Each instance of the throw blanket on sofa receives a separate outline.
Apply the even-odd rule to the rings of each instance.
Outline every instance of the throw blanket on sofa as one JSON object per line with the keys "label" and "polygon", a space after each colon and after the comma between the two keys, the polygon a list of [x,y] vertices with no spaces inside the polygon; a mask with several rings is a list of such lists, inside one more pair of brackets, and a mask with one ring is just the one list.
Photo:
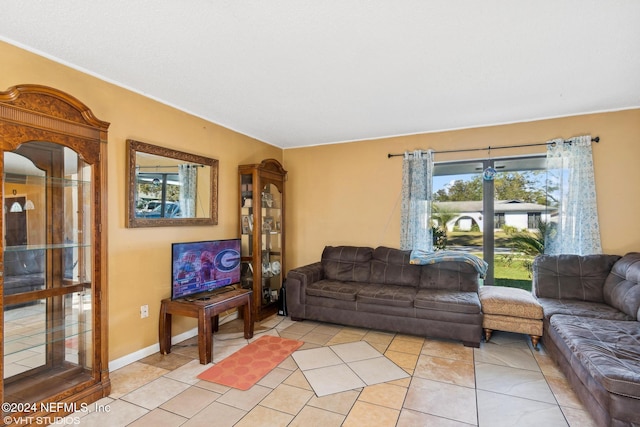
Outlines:
{"label": "throw blanket on sofa", "polygon": [[484,260],[474,255],[462,252],[450,251],[441,251],[431,252],[415,249],[410,253],[410,263],[419,265],[434,264],[439,262],[454,261],[464,262],[473,266],[479,274],[481,278],[485,279],[486,276],[488,265]]}

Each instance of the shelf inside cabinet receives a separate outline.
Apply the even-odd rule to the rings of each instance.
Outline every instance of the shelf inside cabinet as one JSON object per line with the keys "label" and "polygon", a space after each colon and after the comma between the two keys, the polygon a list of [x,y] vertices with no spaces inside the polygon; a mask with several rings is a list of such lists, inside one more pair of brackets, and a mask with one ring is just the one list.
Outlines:
{"label": "shelf inside cabinet", "polygon": [[[64,342],[66,347],[72,347],[79,337],[90,339],[92,331],[90,317],[87,321],[71,321],[61,325],[44,330],[35,329],[29,325],[12,329],[12,334],[5,336],[4,351],[5,356],[15,355],[42,347],[49,344]],[[7,310],[4,317],[11,316],[11,310]],[[11,320],[6,320],[6,322],[11,322]]]}
{"label": "shelf inside cabinet", "polygon": [[4,248],[5,252],[22,252],[34,250],[47,250],[64,249],[87,248],[91,248],[91,244],[79,242],[77,243],[72,243],[54,244],[30,245],[8,246]]}

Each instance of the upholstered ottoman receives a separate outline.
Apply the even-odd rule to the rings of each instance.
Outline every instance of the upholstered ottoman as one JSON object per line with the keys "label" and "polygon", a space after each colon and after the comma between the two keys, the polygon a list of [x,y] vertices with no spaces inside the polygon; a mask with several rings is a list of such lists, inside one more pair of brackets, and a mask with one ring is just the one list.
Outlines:
{"label": "upholstered ottoman", "polygon": [[485,335],[485,341],[489,342],[493,330],[529,334],[533,347],[537,349],[537,344],[543,332],[543,311],[542,307],[531,293],[522,289],[497,286],[484,286],[479,289],[479,298],[481,303],[483,315],[483,327]]}

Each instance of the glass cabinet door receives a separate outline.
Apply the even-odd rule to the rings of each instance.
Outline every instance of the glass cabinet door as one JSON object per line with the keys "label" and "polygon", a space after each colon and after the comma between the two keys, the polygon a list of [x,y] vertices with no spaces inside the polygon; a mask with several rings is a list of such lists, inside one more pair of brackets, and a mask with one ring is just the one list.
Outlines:
{"label": "glass cabinet door", "polygon": [[279,292],[282,282],[281,278],[282,262],[281,258],[282,238],[281,220],[282,196],[275,184],[267,184],[262,188],[261,195],[262,224],[261,245],[262,292],[262,300],[264,305],[278,300]]}
{"label": "glass cabinet door", "polygon": [[280,292],[282,287],[285,261],[284,254],[285,237],[284,216],[285,197],[284,188],[287,173],[276,159],[266,159],[261,164],[243,165],[239,166],[240,202],[240,231],[242,246],[242,272],[241,276],[242,286],[253,291],[253,311],[256,321],[278,312]]}
{"label": "glass cabinet door", "polygon": [[92,205],[92,167],[86,163],[71,149],[47,142],[28,142],[12,152],[5,152],[3,184],[4,200],[3,222],[4,250],[3,290],[4,304],[4,400],[10,402],[35,402],[76,384],[91,380],[94,361],[93,340],[93,294],[92,278],[93,266]]}
{"label": "glass cabinet door", "polygon": [[241,270],[241,283],[243,288],[249,289],[253,289],[254,276],[253,259],[254,250],[253,246],[254,224],[253,195],[253,173],[240,174],[241,188],[241,216],[240,220],[241,226],[241,253],[242,257]]}

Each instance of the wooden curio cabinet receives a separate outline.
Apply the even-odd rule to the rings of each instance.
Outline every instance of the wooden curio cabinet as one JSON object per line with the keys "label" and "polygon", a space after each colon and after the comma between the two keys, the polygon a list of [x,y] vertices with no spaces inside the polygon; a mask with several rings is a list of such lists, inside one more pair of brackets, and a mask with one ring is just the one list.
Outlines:
{"label": "wooden curio cabinet", "polygon": [[[108,123],[96,119],[88,108],[74,97],[52,88],[35,85],[20,85],[0,93],[0,146],[2,150],[1,172],[3,177],[1,215],[3,236],[0,254],[0,329],[3,358],[0,394],[5,420],[35,419],[39,416],[61,416],[108,395],[110,388],[108,371],[106,275],[107,269],[106,224],[106,149]],[[31,404],[26,411],[20,411],[26,404]]]}
{"label": "wooden curio cabinet", "polygon": [[242,248],[242,286],[253,290],[253,313],[255,322],[277,312],[280,291],[283,281],[285,259],[284,255],[285,235],[285,184],[287,173],[276,159],[267,159],[258,164],[239,166],[240,221]]}

